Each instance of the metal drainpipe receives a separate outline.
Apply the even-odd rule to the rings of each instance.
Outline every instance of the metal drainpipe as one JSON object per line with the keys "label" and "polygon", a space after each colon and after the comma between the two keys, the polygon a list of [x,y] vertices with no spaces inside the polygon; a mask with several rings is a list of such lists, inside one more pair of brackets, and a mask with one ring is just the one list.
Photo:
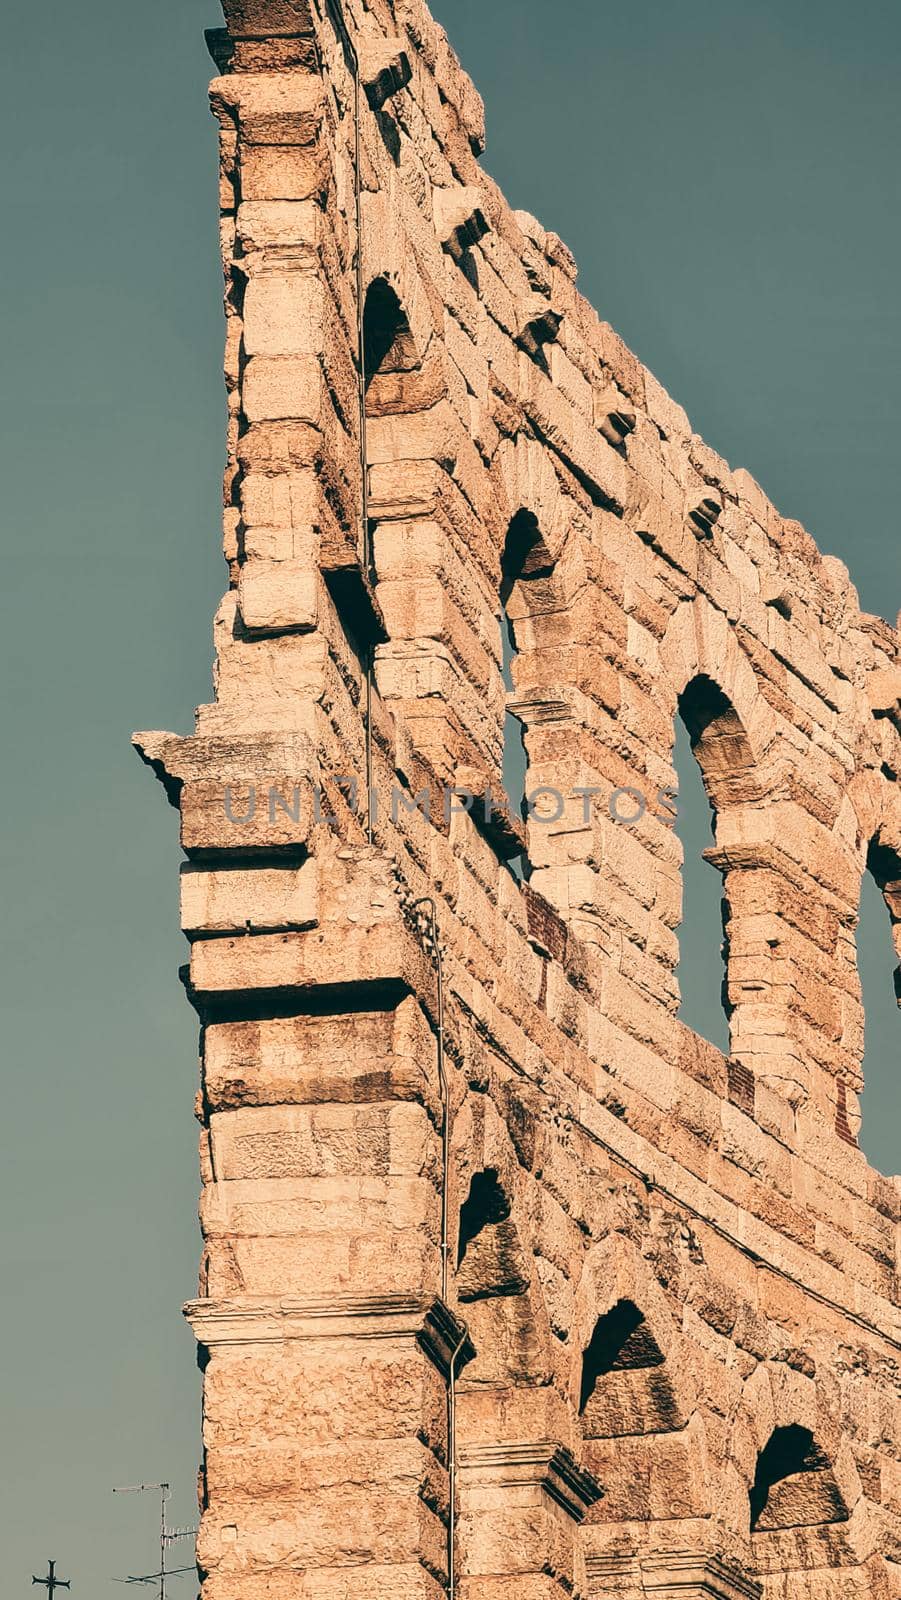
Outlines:
{"label": "metal drainpipe", "polygon": [[457,1522],[456,1505],[457,1454],[456,1437],[456,1400],[457,1362],[468,1336],[468,1330],[464,1328],[459,1342],[450,1359],[447,1412],[449,1494],[448,1549],[447,1559],[448,1567],[448,1600],[456,1600],[456,1526]]}
{"label": "metal drainpipe", "polygon": [[437,1063],[442,1109],[442,1177],[441,1200],[441,1298],[447,1304],[449,1273],[449,1176],[450,1154],[450,1097],[445,1058],[444,992],[443,965],[438,936],[437,907],[433,897],[424,897],[414,903],[411,909],[412,914],[425,907],[429,912],[430,926],[429,933],[436,967],[438,1016],[437,1021]]}
{"label": "metal drainpipe", "polygon": [[[366,582],[371,584],[375,581],[370,527],[366,398],[365,351],[365,286],[363,256],[361,153],[361,82],[359,58],[347,26],[339,0],[326,0],[327,8],[340,41],[353,81],[354,150],[353,155],[355,224],[356,236],[355,271],[357,326],[357,363],[359,458],[361,489],[361,563]],[[372,844],[374,829],[372,722],[374,645],[370,644],[366,650],[364,727],[365,731],[365,769],[367,800],[367,841]]]}
{"label": "metal drainpipe", "polygon": [[[423,897],[410,908],[413,913],[421,909],[429,911],[430,937],[437,975],[437,1062],[442,1111],[441,1228],[441,1300],[447,1305],[449,1281],[450,1088],[446,1068],[443,964],[438,935],[437,906],[433,897]],[[456,1427],[456,1401],[457,1363],[468,1336],[468,1330],[464,1328],[457,1346],[450,1357],[447,1396],[447,1448],[449,1491],[448,1543],[447,1555],[448,1575],[448,1600],[456,1600],[456,1488],[457,1466]]]}

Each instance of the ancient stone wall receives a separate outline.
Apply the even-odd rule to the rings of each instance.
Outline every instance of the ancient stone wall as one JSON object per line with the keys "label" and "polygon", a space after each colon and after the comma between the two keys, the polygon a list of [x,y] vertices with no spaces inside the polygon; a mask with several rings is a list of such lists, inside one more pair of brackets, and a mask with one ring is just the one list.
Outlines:
{"label": "ancient stone wall", "polygon": [[[228,30],[211,36],[219,119],[229,418],[224,530],[230,584],[216,619],[215,702],[200,708],[194,736],[136,736],[181,814],[188,993],[202,1020],[201,1139],[204,1252],[199,1298],[188,1309],[205,1373],[200,1562],[206,1600],[549,1600],[555,1596],[898,1600],[901,1589],[898,1260],[899,1182],[871,1171],[857,1146],[863,1029],[854,935],[861,877],[868,864],[883,887],[901,953],[901,645],[894,629],[861,611],[847,572],[694,434],[684,413],[579,295],[570,251],[526,212],[512,212],[478,161],[484,142],[481,100],[419,0],[223,0]],[[712,859],[724,876],[728,1058],[679,1021],[680,848],[671,823],[674,724],[686,721],[717,822]],[[534,812],[526,825],[497,809],[508,706],[523,727]],[[502,618],[515,639],[514,694],[504,688]]]}

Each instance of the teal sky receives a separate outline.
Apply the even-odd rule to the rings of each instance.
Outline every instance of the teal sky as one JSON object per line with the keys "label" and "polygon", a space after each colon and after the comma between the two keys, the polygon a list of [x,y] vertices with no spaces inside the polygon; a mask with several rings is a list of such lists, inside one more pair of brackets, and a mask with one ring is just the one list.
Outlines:
{"label": "teal sky", "polygon": [[[6,533],[0,652],[3,676],[2,951],[4,1161],[0,1167],[0,1243],[4,1288],[0,1500],[6,1593],[24,1593],[52,1555],[78,1595],[100,1600],[122,1592],[112,1578],[153,1569],[155,1503],[113,1499],[112,1484],[171,1478],[175,1521],[192,1519],[199,1422],[193,1341],[178,1312],[196,1282],[196,1027],[175,975],[185,951],[177,927],[177,818],[128,746],[133,727],[190,728],[193,704],[209,697],[210,620],[223,585],[219,520],[224,415],[214,129],[207,111],[203,26],[218,24],[215,0],[85,0],[78,6],[10,8],[0,69],[4,162],[2,477]],[[637,0],[629,8],[584,0],[436,0],[436,10],[488,102],[488,166],[510,197],[560,233],[581,260],[581,287],[687,409],[700,432],[849,565],[865,605],[894,619],[901,597],[895,461],[901,420],[898,277],[901,9],[871,0],[692,0]],[[870,1009],[868,1150],[886,1171],[898,1168],[897,1026],[886,915],[871,896],[862,956]],[[684,961],[688,1013],[702,1031],[714,1033],[718,880],[702,868],[689,876],[692,920]],[[695,806],[684,835],[693,855],[706,820]]]}

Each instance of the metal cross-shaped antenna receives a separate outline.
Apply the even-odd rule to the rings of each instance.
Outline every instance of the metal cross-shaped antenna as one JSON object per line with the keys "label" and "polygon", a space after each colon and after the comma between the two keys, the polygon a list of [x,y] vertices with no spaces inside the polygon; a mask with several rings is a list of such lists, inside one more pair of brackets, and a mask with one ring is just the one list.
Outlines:
{"label": "metal cross-shaped antenna", "polygon": [[45,1586],[48,1591],[48,1600],[52,1600],[56,1589],[61,1588],[70,1589],[70,1581],[58,1579],[55,1574],[55,1561],[49,1559],[49,1572],[46,1578],[33,1577],[32,1583]]}

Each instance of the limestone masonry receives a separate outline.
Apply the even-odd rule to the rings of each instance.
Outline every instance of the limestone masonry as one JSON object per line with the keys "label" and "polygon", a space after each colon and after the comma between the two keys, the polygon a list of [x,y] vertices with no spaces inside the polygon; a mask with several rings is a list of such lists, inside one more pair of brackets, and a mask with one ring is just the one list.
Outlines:
{"label": "limestone masonry", "polygon": [[[579,295],[570,251],[528,213],[511,210],[481,166],[482,102],[420,0],[222,0],[228,29],[210,35],[219,125],[229,418],[224,531],[229,584],[216,619],[215,702],[198,710],[196,733],[135,736],[181,814],[183,925],[192,948],[185,983],[202,1022],[202,1275],[188,1315],[199,1342],[205,1394],[199,1559],[205,1600],[549,1600],[566,1595],[666,1600],[901,1600],[901,1324],[897,1297],[901,1182],[870,1170],[857,1144],[863,1024],[854,940],[861,878],[868,867],[883,889],[901,953],[901,642],[895,629],[861,611],[847,571],[694,434],[684,412]],[[674,787],[674,723],[683,716],[713,805],[725,904],[728,1059],[677,1019],[681,849],[659,791]],[[564,793],[555,821],[496,812],[508,705],[524,729],[529,789]],[[512,696],[502,673],[502,615],[516,640]],[[615,822],[606,800],[618,788],[634,794]]]}

